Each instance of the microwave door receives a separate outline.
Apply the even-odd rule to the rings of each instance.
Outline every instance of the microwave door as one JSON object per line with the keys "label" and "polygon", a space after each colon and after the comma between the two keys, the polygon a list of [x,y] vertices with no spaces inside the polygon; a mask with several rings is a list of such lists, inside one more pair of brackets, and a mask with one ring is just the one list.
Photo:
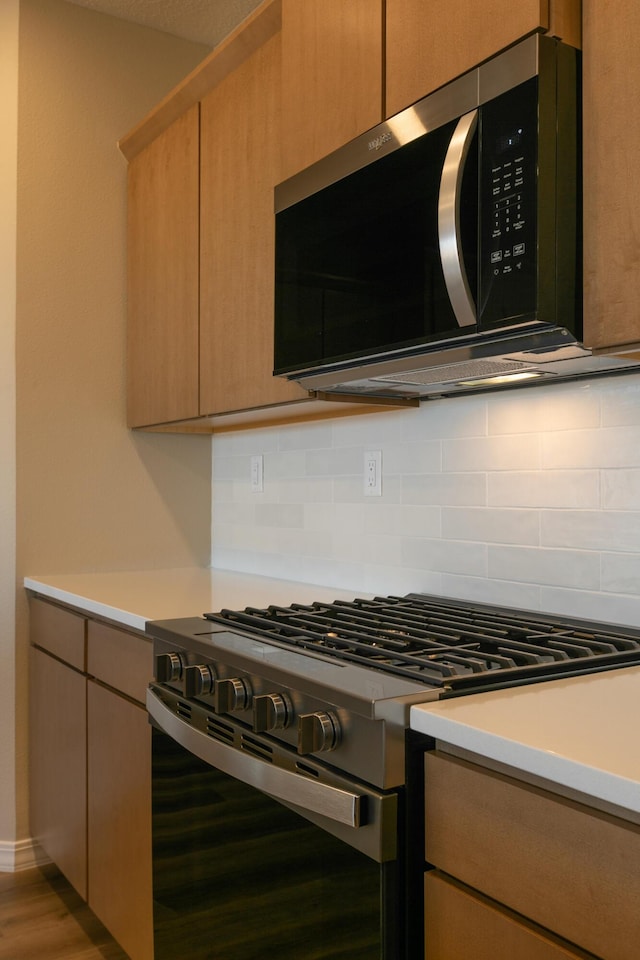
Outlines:
{"label": "microwave door", "polygon": [[478,124],[478,113],[477,109],[460,118],[451,139],[444,163],[440,186],[438,206],[438,239],[444,277],[451,304],[459,327],[470,327],[476,325],[476,307],[464,261],[461,211],[463,178],[465,166]]}

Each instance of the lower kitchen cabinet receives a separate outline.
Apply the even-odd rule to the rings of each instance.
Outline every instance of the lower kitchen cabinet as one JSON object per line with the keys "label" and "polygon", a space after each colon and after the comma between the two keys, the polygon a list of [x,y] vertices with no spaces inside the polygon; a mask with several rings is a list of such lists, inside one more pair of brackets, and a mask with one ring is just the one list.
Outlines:
{"label": "lower kitchen cabinet", "polygon": [[88,790],[88,874],[89,906],[133,960],[153,960],[152,916],[150,787],[151,771],[151,732],[146,713],[142,706],[127,700],[95,682],[89,680],[87,692]]}
{"label": "lower kitchen cabinet", "polygon": [[151,734],[144,705],[145,688],[152,672],[152,645],[143,636],[107,625],[41,599],[30,599],[31,641],[30,817],[32,834],[132,960],[153,960],[151,842]]}
{"label": "lower kitchen cabinet", "polygon": [[425,755],[425,857],[435,870],[425,875],[425,957],[429,960],[458,960],[472,955],[477,960],[548,960],[595,957],[605,960],[637,960],[640,937],[640,826],[511,777],[436,751]]}
{"label": "lower kitchen cabinet", "polygon": [[83,899],[87,899],[86,780],[87,747],[86,742],[86,679],[84,675],[39,649],[31,648],[30,655],[30,825],[32,834]]}

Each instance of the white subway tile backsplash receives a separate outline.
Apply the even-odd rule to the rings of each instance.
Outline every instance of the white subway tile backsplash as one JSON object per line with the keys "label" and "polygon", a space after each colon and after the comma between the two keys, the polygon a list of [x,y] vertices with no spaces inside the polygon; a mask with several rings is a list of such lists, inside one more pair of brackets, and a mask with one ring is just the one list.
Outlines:
{"label": "white subway tile backsplash", "polygon": [[398,440],[406,420],[420,415],[420,408],[404,410],[400,408],[389,408],[388,411],[365,416],[345,417],[335,420],[333,426],[333,444],[336,448],[357,446],[363,448],[377,447],[382,444],[392,443]]}
{"label": "white subway tile backsplash", "polygon": [[276,530],[280,528],[304,528],[304,506],[299,503],[260,503],[255,506],[255,523],[259,526],[272,528]]}
{"label": "white subway tile backsplash", "polygon": [[487,578],[472,578],[448,574],[444,574],[442,578],[442,592],[446,596],[492,604],[506,605],[521,610],[540,610],[540,588],[534,585],[530,585],[514,582],[495,580],[491,580]]}
{"label": "white subway tile backsplash", "polygon": [[540,440],[538,435],[525,434],[494,437],[443,440],[443,453],[442,470],[448,472],[517,470],[538,469],[540,465]]}
{"label": "white subway tile backsplash", "polygon": [[390,443],[385,446],[383,468],[386,475],[426,475],[441,471],[442,450],[440,441],[417,441],[413,443]]}
{"label": "white subway tile backsplash", "polygon": [[[329,478],[288,478],[280,477],[273,485],[278,502],[288,503],[332,502],[333,481]],[[273,484],[266,478],[265,483],[265,489],[268,490]]]}
{"label": "white subway tile backsplash", "polygon": [[604,427],[636,424],[640,424],[640,379],[637,374],[630,374],[600,381],[601,388],[602,422]]}
{"label": "white subway tile backsplash", "polygon": [[487,405],[489,401],[484,397],[461,397],[447,398],[435,401],[427,401],[416,411],[404,415],[400,435],[403,441],[410,442],[431,439],[448,439],[454,437],[464,438],[487,436]]}
{"label": "white subway tile backsplash", "polygon": [[403,540],[402,553],[402,564],[410,567],[429,571],[483,577],[487,577],[487,547],[485,543],[448,541],[440,539],[408,539]]}
{"label": "white subway tile backsplash", "polygon": [[[618,622],[640,622],[640,377],[626,375],[488,394],[429,401],[419,407],[325,421],[214,435],[213,476],[212,565],[334,586],[364,593],[405,593],[412,590]],[[382,497],[364,497],[364,450],[382,451]],[[256,494],[250,489],[250,456],[264,455],[264,492]]]}
{"label": "white subway tile backsplash", "polygon": [[640,424],[588,430],[568,431],[564,433],[549,433],[542,435],[542,466],[548,469],[610,468],[640,466]]}
{"label": "white subway tile backsplash", "polygon": [[630,594],[640,596],[640,553],[635,555],[613,553],[609,554],[605,553],[601,555],[601,578],[602,590],[609,593]]}
{"label": "white subway tile backsplash", "polygon": [[607,510],[640,510],[640,469],[602,470],[602,507]]}
{"label": "white subway tile backsplash", "polygon": [[596,470],[549,470],[547,471],[520,471],[491,473],[488,477],[488,506],[571,508],[597,509],[600,504],[600,473]]}
{"label": "white subway tile backsplash", "polygon": [[539,526],[539,513],[533,510],[510,508],[472,508],[442,507],[442,537],[447,540],[464,540],[479,541],[485,543],[517,543],[531,545],[537,545],[540,539]]}
{"label": "white subway tile backsplash", "polygon": [[488,431],[490,435],[514,435],[560,431],[598,427],[600,422],[600,398],[591,381],[578,384],[557,384],[553,390],[527,389],[506,393],[495,397],[489,406]]}
{"label": "white subway tile backsplash", "polygon": [[387,504],[372,504],[365,505],[365,529],[373,532],[406,537],[432,538],[441,536],[441,512],[439,506],[421,505]]}
{"label": "white subway tile backsplash", "polygon": [[640,512],[592,511],[545,511],[541,511],[541,542],[543,546],[551,546],[573,548],[582,550],[636,552],[640,551]]}
{"label": "white subway tile backsplash", "polygon": [[609,594],[602,592],[564,590],[557,588],[542,588],[540,597],[541,609],[549,612],[608,623],[614,623],[640,627],[640,597],[634,596]]}
{"label": "white subway tile backsplash", "polygon": [[458,505],[463,506],[482,506],[487,504],[487,473],[452,473],[448,472],[422,475],[411,475],[402,477],[402,504]]}
{"label": "white subway tile backsplash", "polygon": [[307,452],[305,466],[306,474],[311,477],[318,476],[355,476],[362,477],[364,468],[364,447],[349,447],[337,449],[313,449]]}
{"label": "white subway tile backsplash", "polygon": [[600,590],[600,561],[598,555],[592,552],[562,549],[543,549],[519,546],[489,546],[488,569],[490,579],[573,587],[588,590]]}

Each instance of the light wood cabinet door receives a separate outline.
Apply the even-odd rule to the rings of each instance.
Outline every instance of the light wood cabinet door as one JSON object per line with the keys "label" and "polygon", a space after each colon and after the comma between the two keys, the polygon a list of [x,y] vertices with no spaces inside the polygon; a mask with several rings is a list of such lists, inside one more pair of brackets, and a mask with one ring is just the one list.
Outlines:
{"label": "light wood cabinet door", "polygon": [[383,120],[383,0],[283,0],[282,27],[283,58],[282,81],[283,116],[282,144],[283,152],[283,179],[289,177]]}
{"label": "light wood cabinet door", "polygon": [[80,673],[33,646],[30,650],[30,829],[33,836],[84,900],[87,896],[87,820],[86,763],[87,751],[86,728],[86,678]]}
{"label": "light wood cabinet door", "polygon": [[580,0],[486,0],[482,4],[471,0],[448,0],[447,4],[436,0],[386,0],[386,116],[390,116],[524,37],[535,32],[548,32],[578,46],[580,42]]}
{"label": "light wood cabinet door", "polygon": [[640,4],[635,0],[593,0],[584,5],[583,104],[584,146],[584,341],[590,347],[601,350],[619,347],[640,351],[640,236],[637,213],[640,202],[640,183],[637,160],[640,149],[640,58],[638,48],[640,33]]}
{"label": "light wood cabinet door", "polygon": [[274,253],[274,218],[273,193],[280,171],[280,103],[279,92],[280,64],[280,39],[277,35],[221,82],[201,103],[201,153],[202,175],[201,216],[201,314],[200,351],[201,413],[212,414],[254,408],[307,397],[307,393],[296,385],[273,376]]}
{"label": "light wood cabinet door", "polygon": [[144,708],[89,680],[87,709],[88,753],[88,905],[133,960],[153,960],[152,872],[151,859],[151,731]]}
{"label": "light wood cabinet door", "polygon": [[495,960],[585,960],[586,954],[552,937],[545,931],[522,918],[436,871],[425,874],[425,960]]}
{"label": "light wood cabinet door", "polygon": [[462,760],[432,751],[425,756],[425,859],[445,873],[588,952],[608,960],[637,960],[640,940],[640,826],[612,816]]}
{"label": "light wood cabinet door", "polygon": [[129,426],[142,426],[198,416],[199,234],[199,107],[196,103],[131,161],[128,172],[128,224],[127,247],[128,282],[127,393]]}

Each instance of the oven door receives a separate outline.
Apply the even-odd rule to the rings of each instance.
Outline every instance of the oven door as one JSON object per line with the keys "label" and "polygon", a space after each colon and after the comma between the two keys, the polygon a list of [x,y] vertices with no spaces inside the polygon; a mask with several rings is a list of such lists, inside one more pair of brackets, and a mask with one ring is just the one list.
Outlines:
{"label": "oven door", "polygon": [[[148,691],[147,704],[153,727],[153,863],[155,960],[260,960],[272,954],[282,960],[400,960],[404,953],[399,891],[400,871],[397,853],[398,794],[384,794],[338,776],[259,735],[246,731],[224,718],[208,717],[213,724],[209,732],[192,725],[194,716],[180,717],[174,695],[154,686]],[[238,749],[237,733],[247,746]]]}

